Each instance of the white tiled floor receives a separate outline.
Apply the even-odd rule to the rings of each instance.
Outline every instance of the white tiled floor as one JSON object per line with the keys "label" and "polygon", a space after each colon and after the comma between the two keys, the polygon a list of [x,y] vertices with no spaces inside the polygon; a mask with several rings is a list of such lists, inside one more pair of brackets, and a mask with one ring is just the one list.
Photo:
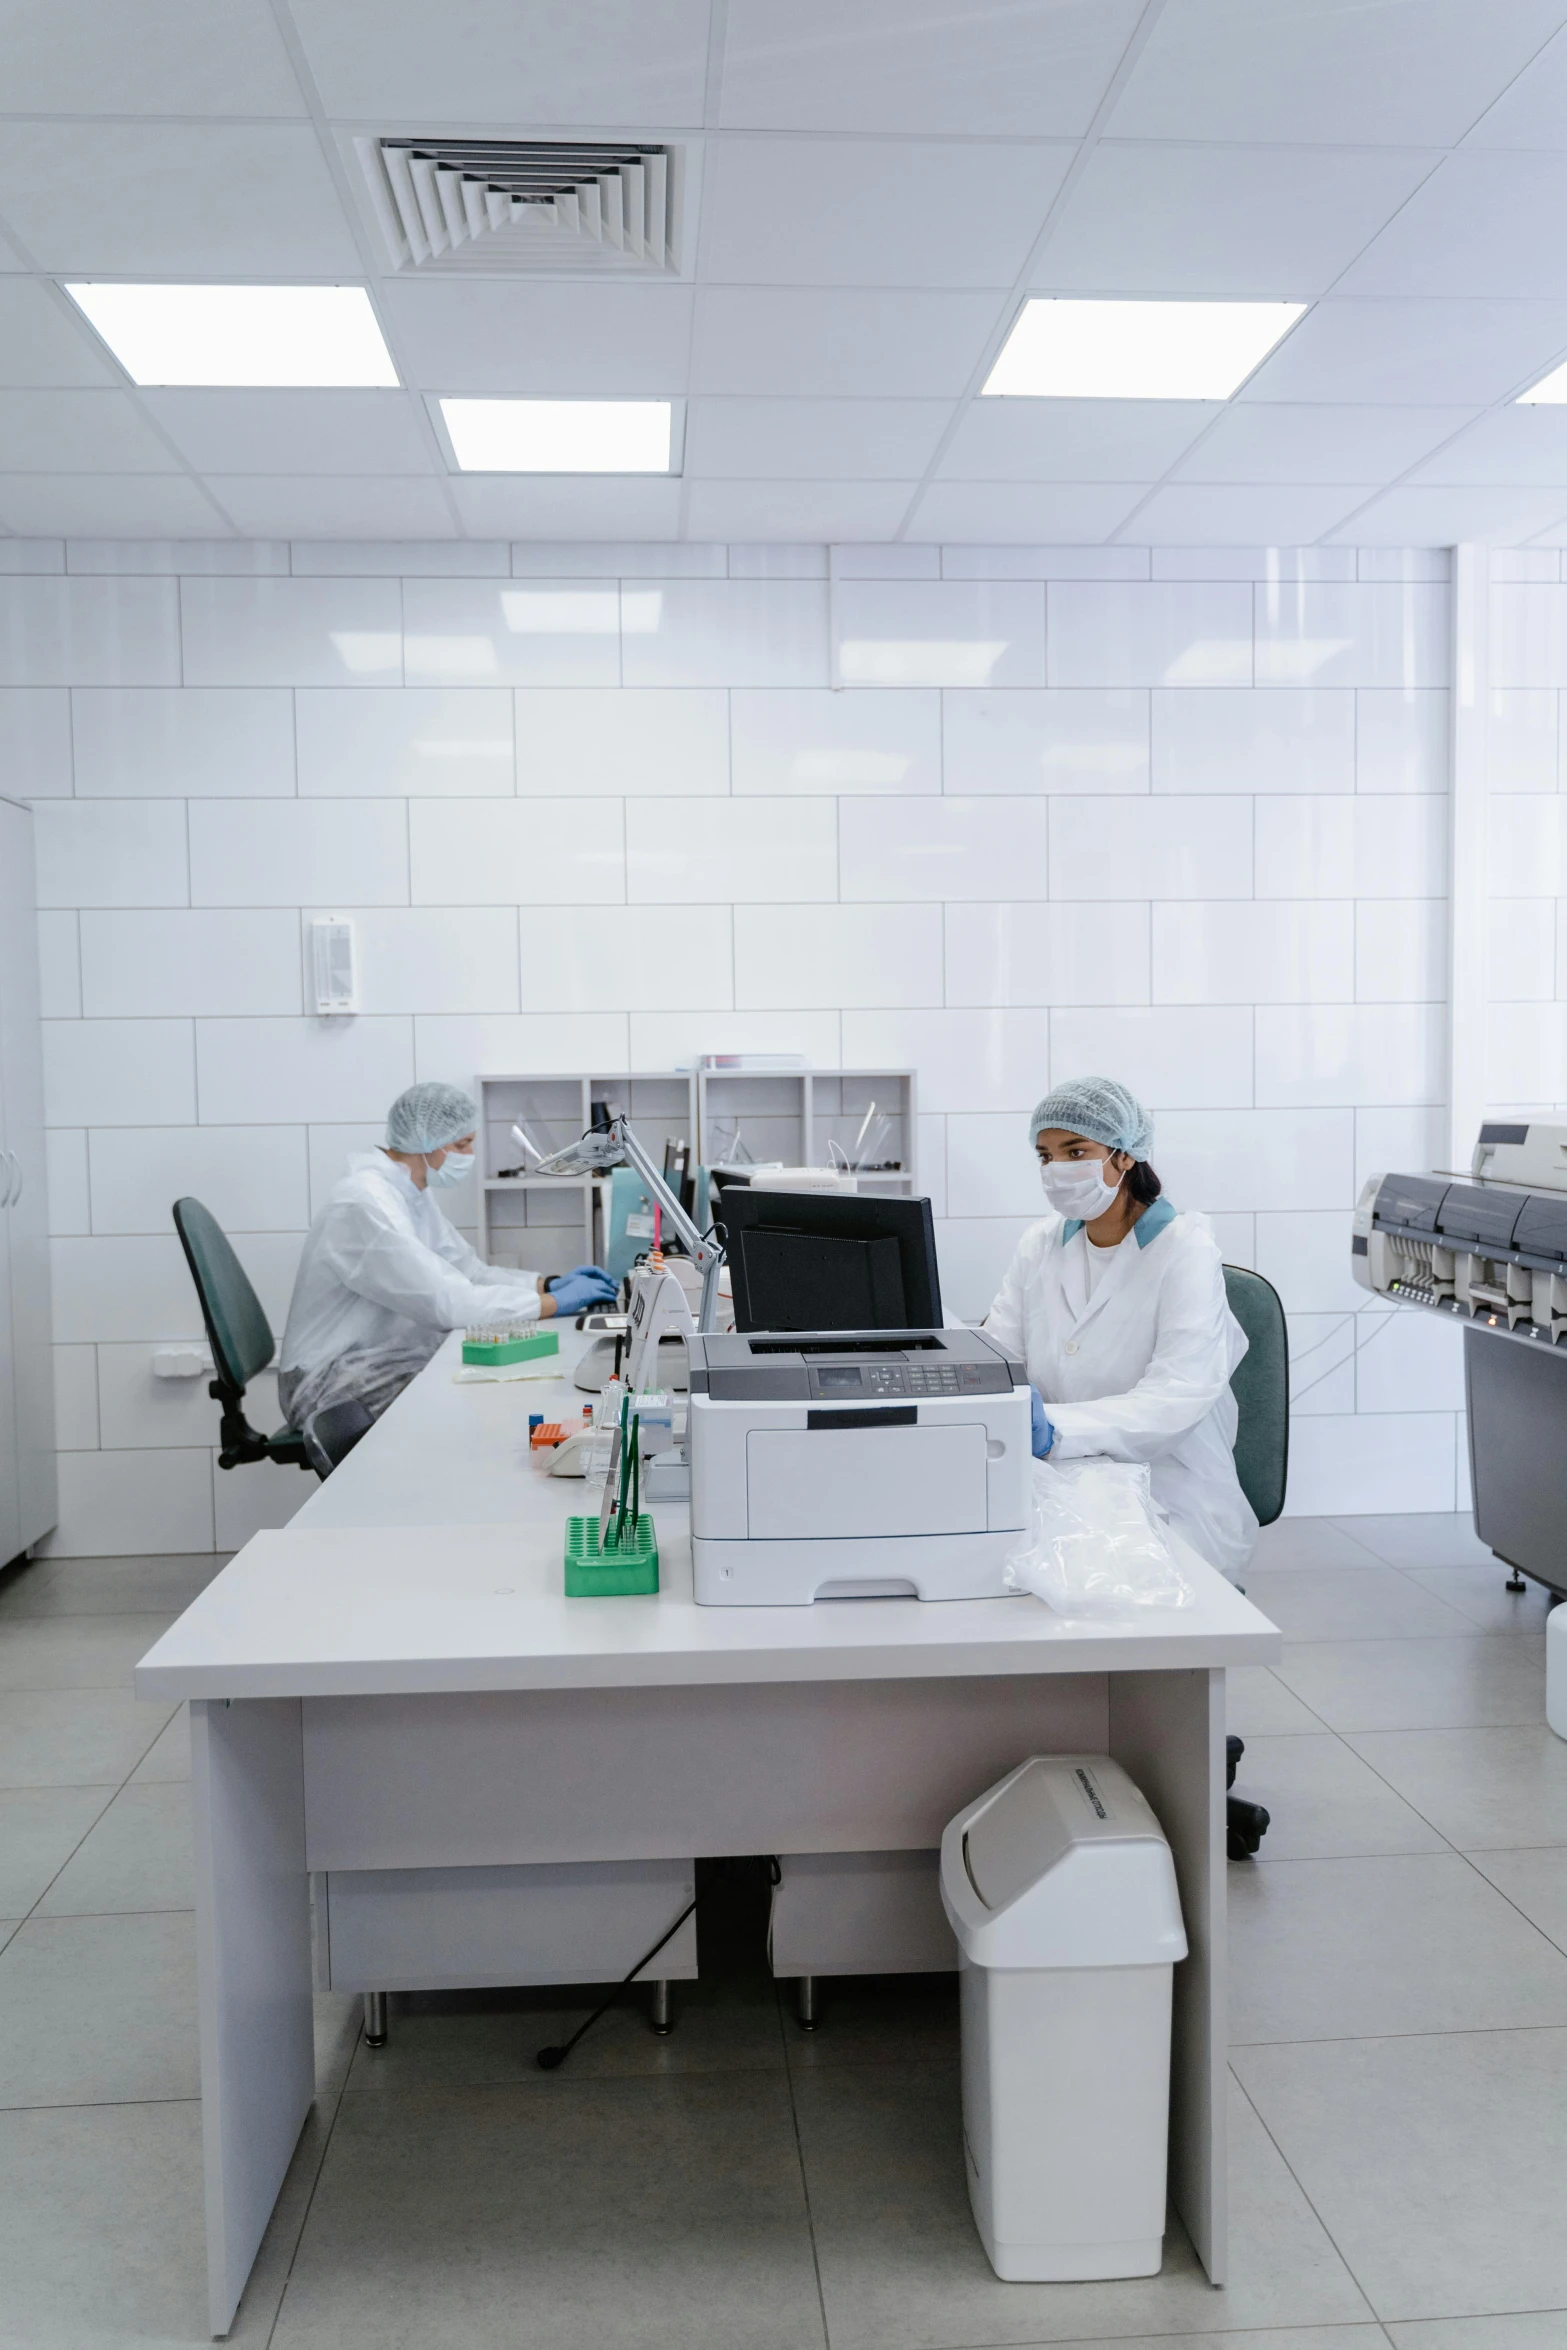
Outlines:
{"label": "white tiled floor", "polygon": [[[803,2038],[759,1962],[760,1881],[703,1940],[710,1979],[684,1993],[675,2037],[657,2042],[635,2011],[610,2015],[561,2076],[540,2076],[532,2054],[563,2022],[544,1994],[401,2002],[381,2056],[358,2043],[355,2002],[318,2001],[318,2096],[232,2338],[295,2350],[983,2350],[1109,2342],[1141,2350],[1168,2336],[1204,2350],[1566,2350],[1567,1751],[1542,1722],[1543,1595],[1515,1596],[1461,1517],[1289,1519],[1266,1532],[1247,1585],[1287,1634],[1281,1666],[1231,1676],[1231,1723],[1248,1741],[1238,1786],[1274,1812],[1260,1860],[1231,1868],[1235,2274],[1223,2294],[1208,2288],[1177,2225],[1159,2278],[1121,2285],[1005,2286],[993,2279],[971,2228],[957,2152],[956,2019],[950,1985],[934,1978],[832,1989],[821,2035]],[[204,2340],[184,1721],[127,1695],[127,1665],[221,1562],[188,1556],[41,1562],[0,1584],[0,2338],[10,2350],[169,2350]]]}

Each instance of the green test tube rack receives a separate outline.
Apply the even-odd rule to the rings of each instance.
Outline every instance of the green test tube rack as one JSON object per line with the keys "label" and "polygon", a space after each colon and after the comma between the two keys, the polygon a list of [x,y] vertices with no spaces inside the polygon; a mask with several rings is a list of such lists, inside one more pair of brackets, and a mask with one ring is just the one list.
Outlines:
{"label": "green test tube rack", "polygon": [[462,1348],[462,1361],[465,1366],[496,1368],[559,1354],[559,1334],[554,1329],[529,1329],[514,1332],[498,1331],[493,1334],[470,1333],[465,1336]]}
{"label": "green test tube rack", "polygon": [[659,1558],[652,1516],[644,1513],[625,1531],[618,1547],[602,1548],[598,1516],[573,1515],[566,1519],[564,1570],[566,1596],[578,1597],[652,1595],[659,1591]]}

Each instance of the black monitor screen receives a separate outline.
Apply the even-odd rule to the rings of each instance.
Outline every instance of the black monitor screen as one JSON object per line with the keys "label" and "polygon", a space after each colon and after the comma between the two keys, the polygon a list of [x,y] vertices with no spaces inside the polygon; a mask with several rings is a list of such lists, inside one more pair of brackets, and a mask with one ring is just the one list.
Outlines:
{"label": "black monitor screen", "polygon": [[918,1329],[939,1326],[943,1317],[929,1199],[896,1199],[825,1193],[768,1192],[754,1185],[724,1188],[716,1219],[728,1253],[738,1331]]}

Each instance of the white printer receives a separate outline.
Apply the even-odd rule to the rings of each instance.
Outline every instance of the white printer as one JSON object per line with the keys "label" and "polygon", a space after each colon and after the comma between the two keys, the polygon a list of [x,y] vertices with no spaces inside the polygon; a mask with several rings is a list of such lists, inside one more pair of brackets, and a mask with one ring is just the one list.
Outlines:
{"label": "white printer", "polygon": [[1030,1520],[1031,1396],[1025,1369],[982,1330],[932,1329],[723,1334],[690,1336],[689,1460],[695,1599],[702,1604],[800,1605],[824,1598],[911,1596],[930,1601],[1005,1594],[1004,1561]]}

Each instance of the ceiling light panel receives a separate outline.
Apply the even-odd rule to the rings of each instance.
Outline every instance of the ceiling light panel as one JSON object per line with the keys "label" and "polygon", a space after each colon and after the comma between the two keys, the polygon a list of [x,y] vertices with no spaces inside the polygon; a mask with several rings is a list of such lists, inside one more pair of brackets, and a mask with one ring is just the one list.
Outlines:
{"label": "ceiling light panel", "polygon": [[1519,397],[1518,405],[1551,405],[1567,403],[1567,362],[1547,374]]}
{"label": "ceiling light panel", "polygon": [[400,382],[363,286],[144,285],[76,283],[64,287],[138,386],[278,388],[396,388]]}
{"label": "ceiling light panel", "polygon": [[1025,304],[982,391],[989,396],[1145,399],[1224,400],[1233,394],[1303,313],[1304,304],[1278,302],[1081,301],[1036,297]]}
{"label": "ceiling light panel", "polygon": [[556,474],[664,474],[674,470],[674,405],[668,401],[568,401],[444,398],[438,402],[457,465],[464,472]]}

